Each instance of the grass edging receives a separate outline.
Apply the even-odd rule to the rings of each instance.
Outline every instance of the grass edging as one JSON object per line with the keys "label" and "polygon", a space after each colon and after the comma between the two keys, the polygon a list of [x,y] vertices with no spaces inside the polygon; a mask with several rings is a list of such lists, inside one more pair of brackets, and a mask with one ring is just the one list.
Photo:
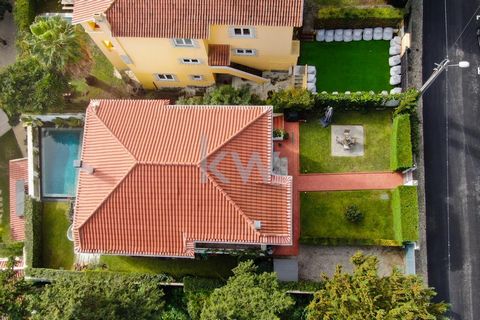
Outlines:
{"label": "grass edging", "polygon": [[392,200],[391,204],[394,217],[394,228],[396,240],[402,243],[405,242],[412,242],[417,241],[419,237],[418,231],[419,215],[417,186],[400,186],[392,191]]}
{"label": "grass edging", "polygon": [[391,170],[395,171],[399,171],[407,169],[412,167],[413,163],[411,135],[410,116],[406,114],[402,114],[404,115],[399,115],[394,118],[393,123],[391,143],[391,149],[390,166]]}

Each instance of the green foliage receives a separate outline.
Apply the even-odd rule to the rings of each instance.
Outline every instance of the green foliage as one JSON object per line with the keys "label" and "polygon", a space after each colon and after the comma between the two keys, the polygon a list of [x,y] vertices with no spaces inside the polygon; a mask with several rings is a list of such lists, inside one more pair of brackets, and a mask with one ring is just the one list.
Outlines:
{"label": "green foliage", "polygon": [[360,224],[364,219],[364,214],[359,209],[356,205],[351,205],[347,207],[345,213],[345,217],[348,222],[355,224]]}
{"label": "green foliage", "polygon": [[417,109],[418,105],[418,101],[420,97],[419,91],[415,89],[411,89],[406,92],[402,94],[399,105],[396,109],[394,115],[395,116],[402,114],[409,114],[410,116],[411,138],[412,150],[414,154],[419,154],[419,143],[420,139],[419,126],[420,122]]}
{"label": "green foliage", "polygon": [[174,308],[172,308],[162,313],[160,320],[189,320],[189,317],[181,310]]}
{"label": "green foliage", "polygon": [[178,105],[262,105],[265,103],[255,95],[250,92],[250,88],[247,86],[237,89],[229,85],[223,85],[216,87],[212,90],[208,90],[203,97],[195,96],[191,97],[185,96],[179,98],[176,103]]}
{"label": "green foliage", "polygon": [[7,0],[0,0],[0,21],[4,19],[4,16],[6,12],[12,12],[12,8],[13,10],[11,3]]}
{"label": "green foliage", "polygon": [[25,246],[26,260],[25,262],[27,267],[39,267],[42,262],[42,216],[43,204],[29,197],[25,197],[25,210],[24,214],[25,222],[25,240],[24,244]]}
{"label": "green foliage", "polygon": [[19,60],[12,65],[3,70],[0,74],[0,86],[2,89],[0,92],[0,106],[6,113],[10,117],[15,117],[22,113],[44,113],[48,111],[59,110],[64,106],[63,94],[68,90],[68,80],[60,74],[42,67],[35,59],[28,58]]}
{"label": "green foliage", "polygon": [[98,276],[94,273],[81,273],[81,276],[71,277],[58,277],[55,281],[48,285],[38,294],[30,297],[30,305],[36,312],[31,319],[49,319],[53,320],[86,319],[158,319],[164,308],[164,295],[161,285],[162,277],[151,275],[129,275],[102,273]]}
{"label": "green foliage", "polygon": [[29,27],[35,18],[36,4],[36,0],[15,0],[14,9],[13,13],[15,22],[19,31],[22,32],[29,32]]}
{"label": "green foliage", "polygon": [[417,186],[400,186],[392,192],[392,209],[394,217],[395,238],[400,242],[412,241],[417,241],[419,236],[418,233],[419,215]]}
{"label": "green foliage", "polygon": [[275,92],[272,95],[267,101],[267,103],[273,106],[275,112],[294,111],[298,111],[309,110],[314,107],[315,103],[315,96],[309,91],[305,89],[292,88],[286,89]]}
{"label": "green foliage", "polygon": [[391,170],[395,171],[399,171],[407,169],[412,167],[413,163],[412,150],[411,137],[410,116],[406,114],[402,114],[394,118],[393,123],[392,136],[391,149],[390,166]]}
{"label": "green foliage", "polygon": [[278,129],[278,128],[273,130],[273,137],[275,138],[279,138],[288,139],[289,135],[287,131],[283,129]]}
{"label": "green foliage", "polygon": [[345,109],[362,110],[379,108],[383,108],[385,103],[392,100],[398,100],[401,96],[401,94],[393,94],[384,95],[379,93],[365,92],[354,92],[350,94],[340,93],[336,94],[328,93],[318,93],[315,98],[316,107],[323,110],[330,106],[336,109]]}
{"label": "green foliage", "polygon": [[59,72],[64,73],[68,70],[68,66],[78,62],[82,57],[82,53],[79,35],[74,26],[60,17],[55,17],[51,18],[37,18],[30,28],[31,33],[26,33],[23,42],[26,53],[34,57],[46,68],[56,70]]}
{"label": "green foliage", "polygon": [[325,288],[316,292],[313,300],[307,308],[307,319],[313,320],[320,319],[349,319],[354,320],[379,319],[446,319],[445,313],[449,307],[444,303],[433,303],[432,299],[436,294],[434,290],[425,286],[421,277],[414,275],[405,275],[396,268],[390,276],[378,277],[378,259],[374,256],[365,256],[358,252],[352,257],[351,261],[354,266],[353,274],[344,273],[341,266],[337,266],[335,273],[331,279],[324,275]]}
{"label": "green foliage", "polygon": [[298,291],[306,293],[312,293],[323,288],[323,283],[321,282],[306,281],[300,280],[301,281],[297,281],[281,282],[279,284],[281,289],[287,291]]}
{"label": "green foliage", "polygon": [[23,252],[23,242],[14,242],[4,243],[0,242],[0,257],[21,256],[22,256]]}
{"label": "green foliage", "polygon": [[318,12],[315,22],[316,29],[320,29],[325,28],[329,29],[346,28],[363,28],[375,26],[388,27],[396,27],[402,21],[404,14],[404,10],[387,6],[377,7],[333,7],[321,7]]}
{"label": "green foliage", "polygon": [[0,319],[26,319],[29,313],[27,309],[27,304],[24,296],[31,290],[30,286],[24,281],[23,277],[17,277],[16,273],[13,269],[15,262],[14,258],[10,258],[7,265],[7,270],[0,270]]}
{"label": "green foliage", "polygon": [[290,308],[293,304],[293,299],[280,289],[275,273],[267,273],[257,274],[253,261],[248,261],[240,263],[233,271],[234,275],[228,281],[225,286],[214,290],[206,302],[201,314],[201,320],[232,319],[279,319],[278,315]]}
{"label": "green foliage", "polygon": [[223,280],[214,278],[207,278],[187,276],[183,278],[184,288],[184,292],[210,292],[217,288],[222,287],[225,283]]}

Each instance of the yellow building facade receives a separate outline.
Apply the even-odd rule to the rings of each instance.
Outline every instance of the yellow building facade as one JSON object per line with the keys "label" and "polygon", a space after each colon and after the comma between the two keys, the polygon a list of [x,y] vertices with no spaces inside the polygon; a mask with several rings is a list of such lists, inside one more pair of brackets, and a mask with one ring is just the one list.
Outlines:
{"label": "yellow building facade", "polygon": [[[245,19],[231,19],[232,24],[202,23],[199,28],[205,27],[209,29],[198,33],[193,26],[173,27],[173,31],[160,29],[153,36],[147,32],[137,31],[143,24],[138,23],[126,31],[119,26],[115,15],[111,14],[113,22],[109,21],[109,14],[101,12],[85,17],[78,22],[118,71],[125,71],[134,76],[143,87],[147,89],[170,87],[206,87],[234,76],[260,83],[269,82],[262,75],[262,71],[287,71],[296,65],[300,52],[300,42],[294,39],[294,29],[299,23],[298,17],[291,23],[281,21],[277,23],[265,22],[270,25],[254,24],[260,19],[253,19],[252,24],[245,24]],[[294,3],[303,8],[302,0],[274,0],[289,4]],[[191,16],[186,15],[185,19],[198,19],[202,14],[189,11]],[[237,0],[241,2],[245,1],[251,4],[259,1],[263,5],[273,0]],[[157,26],[147,22],[145,27],[151,27],[157,30]],[[169,37],[158,37],[158,35],[172,35]],[[230,10],[227,4],[222,10]],[[198,34],[205,36],[198,39]],[[234,24],[241,21],[243,24]]]}

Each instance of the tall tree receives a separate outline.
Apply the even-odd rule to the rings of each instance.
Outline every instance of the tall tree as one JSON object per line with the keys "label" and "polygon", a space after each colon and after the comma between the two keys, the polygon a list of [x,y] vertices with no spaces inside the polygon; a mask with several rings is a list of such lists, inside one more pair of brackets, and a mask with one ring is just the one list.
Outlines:
{"label": "tall tree", "polygon": [[290,296],[279,288],[279,285],[275,273],[265,273],[257,274],[257,268],[252,261],[247,261],[239,264],[233,271],[234,275],[230,278],[225,286],[215,289],[206,302],[202,311],[201,316],[201,320],[234,319],[242,320],[245,319],[261,319],[266,320],[275,319],[279,319],[278,315],[292,306],[294,302]]}
{"label": "tall tree", "polygon": [[28,59],[20,59],[0,73],[0,107],[11,117],[27,112],[44,113],[42,112],[58,110],[62,108],[64,104],[63,94],[68,90],[68,82],[66,78],[58,72],[49,70],[39,64],[35,59],[30,58]]}
{"label": "tall tree", "polygon": [[74,276],[61,277],[45,287],[39,294],[31,296],[30,305],[33,314],[32,319],[66,320],[101,319],[106,320],[113,319],[160,319],[164,306],[163,298],[164,294],[160,284],[163,279],[159,276],[142,275],[136,276],[105,273],[86,273]]}
{"label": "tall tree", "polygon": [[448,307],[445,303],[432,303],[432,299],[436,294],[432,288],[427,288],[419,276],[411,275],[405,275],[396,269],[388,276],[378,277],[378,259],[374,256],[366,256],[361,253],[356,253],[351,260],[355,268],[352,274],[344,273],[339,265],[331,279],[324,275],[325,288],[315,293],[314,298],[307,308],[308,320],[322,319],[327,320],[333,319],[337,320],[394,319],[410,320],[419,319],[443,319]]}
{"label": "tall tree", "polygon": [[59,17],[51,18],[37,18],[35,22],[30,26],[31,33],[26,34],[23,43],[25,49],[28,54],[34,57],[43,65],[48,68],[52,68],[61,72],[66,72],[71,65],[81,60],[84,53],[81,36],[76,27]]}
{"label": "tall tree", "polygon": [[0,319],[24,319],[28,316],[26,294],[30,292],[31,286],[24,281],[23,277],[19,277],[14,270],[15,260],[11,257],[8,262],[7,269],[0,271]]}

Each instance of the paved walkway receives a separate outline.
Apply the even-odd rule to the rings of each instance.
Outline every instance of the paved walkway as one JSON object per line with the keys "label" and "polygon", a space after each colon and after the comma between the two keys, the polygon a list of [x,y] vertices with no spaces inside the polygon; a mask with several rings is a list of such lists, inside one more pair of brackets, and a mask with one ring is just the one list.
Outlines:
{"label": "paved walkway", "polygon": [[13,17],[13,13],[6,12],[4,19],[0,23],[0,37],[6,40],[7,44],[6,46],[0,45],[0,69],[1,69],[9,65],[14,63],[16,58],[16,48],[15,44],[16,36],[16,28]]}
{"label": "paved walkway", "polygon": [[403,178],[400,173],[384,172],[360,173],[311,174],[300,174],[300,169],[299,152],[300,148],[299,139],[299,122],[285,122],[285,129],[289,134],[289,140],[274,143],[274,151],[279,153],[279,157],[288,157],[288,173],[293,176],[293,246],[285,247],[277,247],[274,252],[275,255],[286,256],[297,256],[299,252],[300,222],[300,192],[309,191],[328,191],[351,190],[388,189],[392,189],[403,184]]}

